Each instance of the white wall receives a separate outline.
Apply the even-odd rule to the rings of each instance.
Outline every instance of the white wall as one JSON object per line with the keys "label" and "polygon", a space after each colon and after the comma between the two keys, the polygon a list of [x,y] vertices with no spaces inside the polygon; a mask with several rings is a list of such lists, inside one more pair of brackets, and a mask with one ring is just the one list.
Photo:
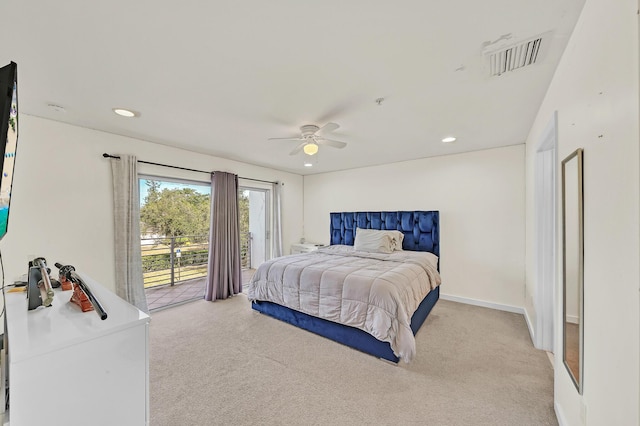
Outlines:
{"label": "white wall", "polygon": [[[20,118],[19,138],[8,232],[0,244],[4,261],[6,282],[10,283],[19,275],[26,273],[28,256],[33,254],[45,257],[51,266],[55,262],[70,263],[114,291],[113,203],[110,160],[104,159],[101,153],[137,155],[138,159],[202,170],[218,170],[236,173],[240,176],[271,181],[279,180],[285,183],[282,189],[283,243],[289,244],[299,239],[302,232],[302,176],[296,175],[120,136],[73,126],[22,114]],[[174,177],[205,181],[209,181],[209,175],[141,164],[138,172],[149,175]]]}
{"label": "white wall", "polygon": [[[640,252],[639,201],[639,57],[637,0],[587,0],[582,13],[527,140],[527,284],[529,300],[534,288],[533,268],[534,158],[536,144],[554,111],[558,110],[558,163],[578,147],[584,148],[584,343],[584,395],[578,394],[561,361],[561,349],[555,355],[555,401],[559,420],[568,425],[639,425],[640,382],[639,365],[640,316],[638,288],[640,280],[639,267]],[[562,348],[561,321],[562,291],[559,285],[556,294],[556,348]],[[558,258],[558,283],[562,282],[561,258]],[[586,406],[586,420],[583,415],[582,403]],[[561,255],[560,237],[557,251]]]}
{"label": "white wall", "polygon": [[329,243],[329,213],[339,211],[440,210],[441,273],[444,280],[440,291],[444,294],[522,308],[524,299],[524,226],[525,222],[524,209],[524,164],[524,145],[468,153],[437,157],[304,177],[304,229],[307,242]]}

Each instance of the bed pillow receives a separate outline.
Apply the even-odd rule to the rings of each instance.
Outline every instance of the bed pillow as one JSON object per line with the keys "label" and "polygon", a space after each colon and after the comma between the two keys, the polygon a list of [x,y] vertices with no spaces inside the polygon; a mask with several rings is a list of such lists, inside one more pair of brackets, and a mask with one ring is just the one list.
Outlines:
{"label": "bed pillow", "polygon": [[401,231],[397,231],[393,230],[395,231],[381,231],[383,232],[387,232],[392,238],[392,243],[394,251],[401,251],[403,250],[402,246],[404,237],[404,235]]}
{"label": "bed pillow", "polygon": [[368,230],[376,233],[385,234],[389,235],[391,239],[391,247],[392,251],[401,251],[403,250],[402,246],[404,235],[401,231],[393,230]]}
{"label": "bed pillow", "polygon": [[388,232],[376,230],[357,228],[354,244],[354,249],[358,251],[362,251],[376,253],[391,253],[394,249],[393,239]]}

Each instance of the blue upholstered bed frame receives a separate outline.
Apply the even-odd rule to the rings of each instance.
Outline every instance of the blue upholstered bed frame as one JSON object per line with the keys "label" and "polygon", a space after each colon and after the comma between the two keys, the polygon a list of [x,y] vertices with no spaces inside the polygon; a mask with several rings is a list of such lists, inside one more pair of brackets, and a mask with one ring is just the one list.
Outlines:
{"label": "blue upholstered bed frame", "polygon": [[[387,230],[398,230],[404,233],[403,250],[426,251],[439,255],[439,211],[397,211],[395,212],[364,212],[330,213],[331,226],[330,224],[331,245],[339,244],[354,245],[356,228]],[[397,363],[399,359],[394,355],[389,343],[380,341],[365,331],[308,315],[270,302],[256,301],[252,303],[253,309],[296,326],[372,355]],[[439,286],[425,297],[412,317],[411,328],[415,335],[439,298]]]}

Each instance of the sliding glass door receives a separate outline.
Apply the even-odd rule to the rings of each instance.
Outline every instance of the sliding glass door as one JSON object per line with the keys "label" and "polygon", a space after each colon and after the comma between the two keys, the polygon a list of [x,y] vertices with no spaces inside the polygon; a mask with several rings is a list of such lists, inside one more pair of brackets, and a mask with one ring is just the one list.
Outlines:
{"label": "sliding glass door", "polygon": [[240,213],[241,255],[243,263],[243,284],[246,284],[250,279],[258,266],[266,260],[271,259],[271,192],[269,189],[245,186],[241,186],[239,190]]}
{"label": "sliding glass door", "polygon": [[210,221],[210,184],[198,182],[154,177],[141,177],[139,181],[140,187],[140,207],[142,260],[145,291],[150,311],[151,310],[203,297],[209,249],[208,244]]}
{"label": "sliding glass door", "polygon": [[[149,176],[141,176],[139,180],[142,261],[145,291],[149,308],[153,310],[203,297],[208,264],[211,191],[210,183]],[[238,196],[243,287],[247,284],[260,264],[271,258],[271,245],[272,210],[271,191],[266,185],[262,187],[245,185],[241,183]]]}

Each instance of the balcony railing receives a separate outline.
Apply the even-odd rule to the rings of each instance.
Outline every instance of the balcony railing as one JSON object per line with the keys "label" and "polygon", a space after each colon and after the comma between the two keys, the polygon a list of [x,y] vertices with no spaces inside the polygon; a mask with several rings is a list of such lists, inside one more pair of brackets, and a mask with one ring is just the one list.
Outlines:
{"label": "balcony railing", "polygon": [[[142,265],[145,289],[162,285],[173,285],[180,282],[207,276],[207,267],[209,248],[208,235],[196,235],[194,236],[182,236],[141,238],[142,258]],[[251,233],[240,234],[241,265],[243,269],[251,268]]]}

